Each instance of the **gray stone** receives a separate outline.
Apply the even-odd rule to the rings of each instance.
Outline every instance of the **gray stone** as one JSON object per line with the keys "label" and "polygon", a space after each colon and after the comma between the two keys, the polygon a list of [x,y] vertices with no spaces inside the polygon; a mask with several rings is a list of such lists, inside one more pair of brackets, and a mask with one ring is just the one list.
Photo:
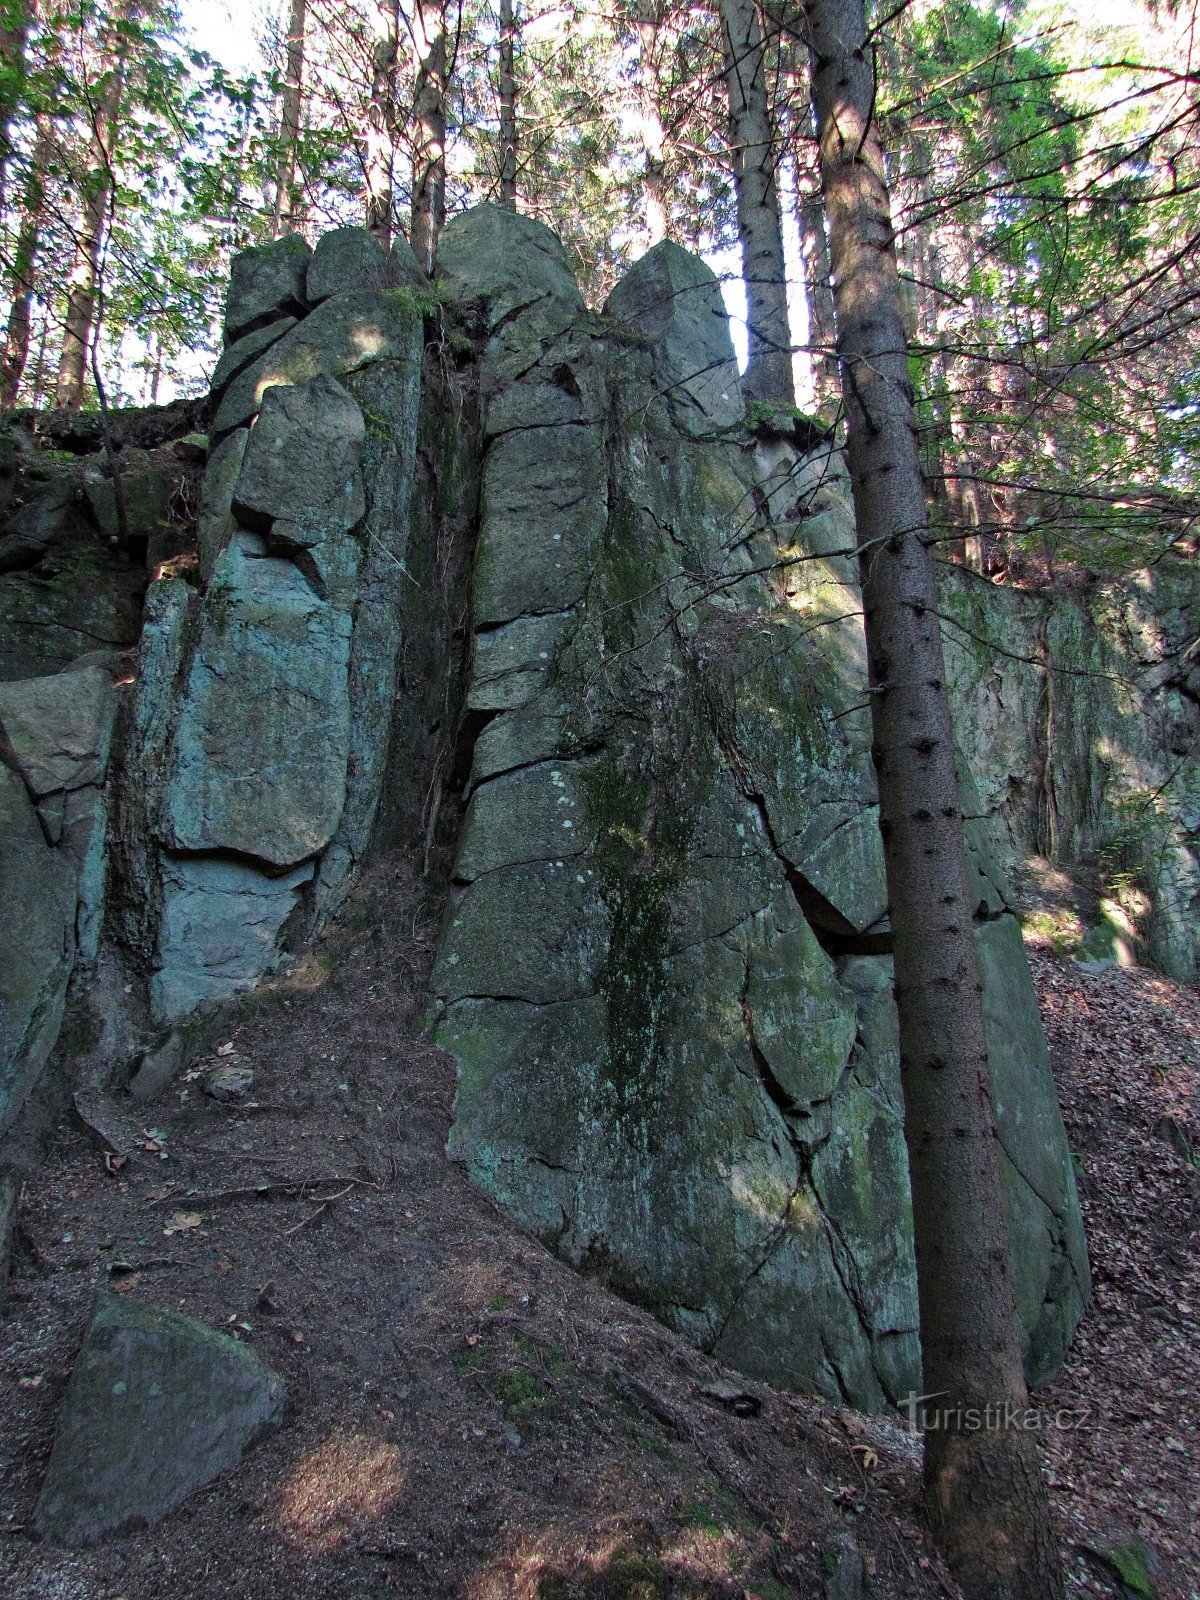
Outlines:
{"label": "gray stone", "polygon": [[296,325],[298,318],[286,316],[242,336],[223,350],[210,382],[210,394],[214,400],[219,399],[234,378]]}
{"label": "gray stone", "polygon": [[583,301],[560,239],[543,223],[487,201],[451,219],[439,239],[436,282],[448,299],[459,304],[485,303],[489,329],[521,311],[534,319],[526,325],[559,332],[583,311]]}
{"label": "gray stone", "polygon": [[[571,1262],[596,1264],[660,1316],[742,1371],[879,1408],[919,1383],[916,1289],[895,1013],[888,962],[860,956],[838,968],[821,939],[885,933],[887,904],[870,754],[860,599],[842,550],[853,546],[853,521],[824,446],[818,471],[794,449],[772,497],[792,522],[771,526],[750,453],[715,436],[741,420],[716,282],[685,255],[665,249],[624,289],[631,323],[597,349],[624,423],[618,432],[599,425],[579,325],[540,320],[541,300],[514,296],[481,365],[487,436],[473,592],[475,638],[466,704],[491,718],[472,753],[472,790],[432,976],[436,1038],[457,1057],[461,1071],[450,1147],[478,1183]],[[981,931],[1002,1136],[1014,1155],[1005,1175],[1030,1372],[1039,1378],[1062,1356],[1086,1294],[1086,1263],[1066,1148],[1021,946],[1008,947],[1008,916]],[[985,814],[971,824],[980,902],[991,917],[1007,904]],[[720,392],[686,388],[711,355]],[[1017,1091],[1017,1062],[1037,1081]]]}
{"label": "gray stone", "polygon": [[144,1103],[158,1098],[184,1067],[185,1043],[183,1034],[174,1028],[155,1045],[142,1052],[129,1083],[129,1093],[136,1102]]}
{"label": "gray stone", "polygon": [[824,1600],[870,1600],[863,1558],[852,1535],[844,1534],[837,1539],[824,1558],[827,1572],[823,1588]]}
{"label": "gray stone", "polygon": [[349,614],[319,597],[294,564],[284,560],[248,554],[237,540],[220,558],[205,600],[197,643],[175,721],[163,809],[163,841],[171,848],[196,851],[228,850],[281,869],[315,856],[329,841],[341,815],[345,794],[350,718],[347,679],[351,631]]}
{"label": "gray stone", "polygon": [[138,642],[147,576],[144,564],[133,564],[126,555],[94,536],[51,551],[34,570],[0,575],[0,682],[54,673],[101,645],[124,652]]}
{"label": "gray stone", "polygon": [[227,344],[261,321],[295,313],[302,314],[305,306],[305,288],[307,269],[313,251],[297,234],[288,234],[278,239],[243,252],[233,258],[226,307],[225,334]]}
{"label": "gray stone", "polygon": [[475,569],[474,610],[476,628],[512,621],[520,616],[563,612],[582,599],[592,566],[593,549],[605,529],[607,510],[603,437],[597,428],[533,429],[504,435],[491,444],[483,469],[483,520]]}
{"label": "gray stone", "polygon": [[551,763],[496,778],[475,789],[468,807],[455,868],[456,877],[466,882],[501,868],[533,862],[566,861],[584,852],[594,841],[594,831],[589,822],[584,791],[585,775],[574,763]]}
{"label": "gray stone", "polygon": [[[144,451],[127,449],[117,454],[116,461],[125,516],[126,536],[131,540],[144,540],[156,549],[168,525],[170,514],[171,479]],[[110,539],[120,538],[116,490],[111,474],[96,472],[88,472],[84,480],[88,500],[101,532]]]}
{"label": "gray stone", "polygon": [[528,704],[546,685],[556,648],[569,619],[566,614],[525,618],[475,635],[474,647],[475,657],[467,707],[479,710],[512,710]]}
{"label": "gray stone", "polygon": [[228,544],[236,525],[232,509],[234,489],[241,470],[248,439],[248,430],[238,429],[224,438],[211,453],[202,484],[196,531],[198,558],[201,576],[206,583],[211,577],[217,558]]}
{"label": "gray stone", "polygon": [[55,546],[67,543],[75,533],[79,519],[72,482],[65,478],[57,478],[47,484],[5,521],[0,539],[0,574],[32,566]]}
{"label": "gray stone", "polygon": [[171,453],[182,460],[195,463],[203,463],[207,458],[210,440],[207,433],[192,432],[171,441]]}
{"label": "gray stone", "polygon": [[744,419],[744,404],[726,314],[717,278],[699,258],[670,241],[663,241],[644,254],[612,291],[604,309],[619,338],[636,336],[652,343],[656,383],[681,428],[690,433],[710,433],[738,426]]}
{"label": "gray stone", "polygon": [[280,876],[270,877],[241,862],[201,856],[165,860],[162,864],[162,908],[156,964],[150,987],[151,1009],[156,1022],[167,1025],[183,1020],[205,1003],[227,1000],[247,990],[279,965],[279,934],[298,905],[301,891],[312,879],[315,864],[308,862]]}
{"label": "gray stone", "polygon": [[0,1132],[10,1124],[41,1071],[58,1036],[74,954],[75,891],[71,866],[63,853],[48,846],[22,780],[6,766],[0,765],[0,903],[10,910],[0,927]]}
{"label": "gray stone", "polygon": [[122,874],[128,890],[117,902],[122,940],[146,969],[154,956],[159,909],[158,838],[171,743],[177,714],[176,698],[201,607],[195,590],[178,578],[162,578],[151,584],[147,592],[144,627],[137,656],[134,700],[116,789]]}
{"label": "gray stone", "polygon": [[761,933],[751,946],[744,1002],[755,1047],[760,1052],[789,1106],[802,1115],[812,1115],[815,1106],[830,1100],[846,1068],[858,1029],[853,996],[842,990],[831,962],[785,890],[761,919]]}
{"label": "gray stone", "polygon": [[7,736],[31,793],[37,797],[103,782],[107,767],[115,712],[115,699],[111,676],[103,667],[91,667],[70,674],[33,678],[0,685],[0,725]]}
{"label": "gray stone", "polygon": [[[412,322],[405,358],[371,364],[348,382],[369,424],[363,448],[363,470],[367,507],[361,533],[366,545],[358,578],[348,679],[351,716],[345,804],[334,836],[322,857],[314,892],[314,909],[319,916],[329,915],[349,892],[368,848],[380,806],[399,701],[397,690],[400,655],[406,636],[420,635],[420,612],[414,620],[407,608],[425,595],[414,585],[405,563],[414,522],[413,485],[417,442],[423,331],[420,321]],[[460,441],[456,427],[451,439]]]}
{"label": "gray stone", "polygon": [[327,231],[317,242],[307,273],[307,298],[314,306],[337,293],[355,290],[381,291],[394,286],[389,254],[373,234],[363,227],[350,226]]}
{"label": "gray stone", "polygon": [[366,513],[361,466],[365,426],[362,412],[350,393],[335,379],[321,375],[301,385],[267,389],[257,421],[250,433],[233,497],[234,512],[244,527],[268,530],[273,545],[307,548],[356,525]]}
{"label": "gray stone", "polygon": [[194,1491],[237,1464],[255,1439],[279,1420],[286,1394],[284,1383],[250,1348],[192,1319],[124,1296],[101,1295],[60,1409],[52,1454],[34,1515],[39,1533],[62,1546],[85,1546],[107,1535],[159,1522]]}
{"label": "gray stone", "polygon": [[381,292],[362,290],[336,294],[323,303],[232,381],[219,405],[213,424],[214,437],[247,422],[259,411],[264,393],[275,384],[302,384],[321,374],[342,379],[377,361],[410,360],[414,338],[423,338],[423,322],[410,291],[402,287]]}
{"label": "gray stone", "polygon": [[77,899],[75,925],[78,963],[91,964],[98,958],[104,919],[108,870],[108,803],[105,791],[95,787],[87,787],[65,794],[60,848],[73,866]]}

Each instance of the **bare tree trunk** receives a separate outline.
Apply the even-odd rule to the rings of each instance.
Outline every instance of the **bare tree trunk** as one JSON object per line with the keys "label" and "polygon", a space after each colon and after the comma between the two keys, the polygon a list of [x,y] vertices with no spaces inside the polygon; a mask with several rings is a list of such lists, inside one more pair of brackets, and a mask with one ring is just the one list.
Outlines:
{"label": "bare tree trunk", "polygon": [[296,177],[302,104],[307,0],[291,0],[286,48],[285,80],[281,100],[280,147],[277,171],[272,237],[295,232],[302,221],[302,210],[297,192]]}
{"label": "bare tree trunk", "polygon": [[12,22],[10,26],[0,27],[0,56],[10,88],[0,101],[0,214],[2,214],[7,200],[7,172],[11,149],[11,119],[19,98],[21,81],[24,75],[26,46],[31,18],[29,0],[17,0],[11,7]]}
{"label": "bare tree trunk", "polygon": [[661,23],[661,0],[637,0],[635,23],[639,41],[639,109],[644,160],[643,177],[644,219],[651,247],[669,236],[670,229],[665,170],[665,144],[659,97],[659,34]]}
{"label": "bare tree trunk", "polygon": [[797,139],[796,182],[796,213],[804,272],[813,383],[817,406],[821,407],[840,398],[840,378],[836,348],[834,302],[819,173],[813,139]]}
{"label": "bare tree trunk", "polygon": [[46,172],[53,150],[53,126],[49,113],[43,112],[37,118],[35,140],[25,185],[20,226],[14,251],[11,286],[11,303],[3,354],[0,358],[0,408],[9,409],[16,405],[29,352],[30,308],[44,206]]}
{"label": "bare tree trunk", "polygon": [[499,106],[499,203],[512,211],[517,211],[517,141],[515,51],[516,29],[512,0],[499,0],[499,54],[497,87]]}
{"label": "bare tree trunk", "polygon": [[74,262],[68,284],[64,334],[56,391],[57,406],[76,410],[81,407],[95,319],[96,284],[105,220],[113,181],[112,156],[127,67],[128,44],[119,27],[130,19],[137,0],[117,0],[110,11],[101,46],[102,91],[90,101],[92,132],[84,194],[75,242]]}
{"label": "bare tree trunk", "polygon": [[438,239],[445,221],[445,149],[447,69],[446,0],[416,0],[412,20],[415,56],[415,143],[414,147],[411,246],[419,262],[428,273],[433,271]]}
{"label": "bare tree trunk", "polygon": [[730,117],[730,143],[747,305],[749,359],[743,388],[750,399],[790,406],[794,404],[791,339],[787,303],[785,263],[776,175],[776,152],[768,105],[762,33],[756,0],[720,0],[720,5]]}
{"label": "bare tree trunk", "polygon": [[376,36],[372,52],[372,78],[364,145],[365,225],[386,247],[391,241],[393,202],[393,170],[395,147],[396,77],[398,56],[399,0],[378,0],[375,15]]}
{"label": "bare tree trunk", "polygon": [[873,121],[874,85],[862,0],[808,0],[817,106],[867,633],[875,759],[892,923],[926,1398],[926,1488],[934,1533],[970,1600],[1059,1600],[1063,1581],[1033,1432],[1019,1425],[1027,1400],[1016,1314],[953,741],[883,154]]}
{"label": "bare tree trunk", "polygon": [[39,409],[46,393],[47,350],[50,320],[50,312],[43,307],[37,359],[35,365],[32,386],[31,405],[34,410]]}

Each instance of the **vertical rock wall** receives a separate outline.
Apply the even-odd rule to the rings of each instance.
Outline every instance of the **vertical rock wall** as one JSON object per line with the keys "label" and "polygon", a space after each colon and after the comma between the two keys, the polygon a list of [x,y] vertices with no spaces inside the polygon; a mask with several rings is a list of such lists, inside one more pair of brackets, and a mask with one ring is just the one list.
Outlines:
{"label": "vertical rock wall", "polygon": [[[605,1277],[736,1366],[872,1407],[919,1383],[915,1288],[884,888],[862,687],[865,671],[846,485],[830,449],[804,453],[778,424],[748,435],[717,283],[699,262],[669,243],[647,254],[614,293],[602,318],[586,317],[555,241],[534,225],[485,206],[450,225],[443,244],[444,287],[462,303],[481,302],[485,450],[467,706],[480,721],[452,892],[434,971],[437,1037],[461,1064],[452,1147],[481,1186],[570,1260]],[[977,829],[978,927],[1023,1323],[1033,1376],[1054,1371],[1085,1301],[1087,1270],[1073,1180],[1019,929],[982,831]]]}
{"label": "vertical rock wall", "polygon": [[148,596],[126,797],[131,938],[153,969],[150,997],[152,1017],[167,1025],[251,985],[277,963],[288,919],[320,916],[344,897],[370,837],[387,758],[398,653],[424,322],[403,261],[387,255],[360,229],[326,235],[314,254],[294,236],[239,258],[229,298],[226,351],[213,382],[216,411],[198,531],[201,590],[167,579]]}

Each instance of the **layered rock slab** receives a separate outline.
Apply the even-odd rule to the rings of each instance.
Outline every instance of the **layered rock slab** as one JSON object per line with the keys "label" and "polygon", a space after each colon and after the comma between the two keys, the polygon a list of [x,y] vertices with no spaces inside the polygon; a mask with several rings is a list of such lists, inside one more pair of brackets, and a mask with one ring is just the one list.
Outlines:
{"label": "layered rock slab", "polygon": [[[598,1273],[732,1363],[770,1378],[876,1407],[919,1385],[915,1280],[889,958],[884,884],[863,696],[860,604],[845,556],[854,533],[837,467],[780,445],[764,491],[763,450],[738,429],[732,359],[715,279],[672,245],[649,253],[612,298],[610,321],[573,313],[558,242],[525,219],[511,230],[493,208],[458,219],[445,287],[492,330],[482,363],[486,437],[468,706],[483,725],[475,744],[468,810],[433,976],[436,1036],[460,1061],[460,1083],[450,1147],[479,1184],[571,1261]],[[1001,892],[979,927],[1027,1357],[1035,1378],[1055,1369],[1083,1305],[1087,1273],[1073,1180],[1018,930]]]}

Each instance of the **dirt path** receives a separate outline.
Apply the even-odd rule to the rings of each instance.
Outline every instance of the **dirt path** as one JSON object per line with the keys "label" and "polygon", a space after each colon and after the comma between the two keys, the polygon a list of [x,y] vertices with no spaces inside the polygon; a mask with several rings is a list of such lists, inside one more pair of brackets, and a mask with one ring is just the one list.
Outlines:
{"label": "dirt path", "polygon": [[[490,1207],[443,1156],[453,1090],[452,1065],[418,1031],[432,922],[406,866],[381,875],[357,898],[349,920],[261,999],[206,1064],[250,1067],[254,1081],[241,1101],[217,1102],[194,1075],[145,1113],[130,1160],[115,1173],[83,1130],[65,1127],[21,1206],[27,1249],[0,1332],[0,1592],[14,1600],[260,1600],[270,1597],[455,1596],[540,1600],[815,1595],[847,1535],[858,1543],[876,1600],[956,1594],[918,1524],[918,1447],[900,1426],[738,1381],[635,1309],[561,1266]],[[1038,958],[1092,1236],[1098,1308],[1046,1404],[1093,1406],[1105,1426],[1046,1434],[1065,1532],[1073,1544],[1104,1541],[1115,1527],[1149,1539],[1175,1567],[1160,1594],[1193,1600],[1200,1569],[1188,1532],[1197,1497],[1196,1434],[1183,1397],[1195,1394],[1196,1354],[1188,1342],[1197,1295],[1197,1174],[1152,1133],[1168,1102],[1195,1120],[1200,1005],[1195,994],[1140,973],[1088,978],[1068,963]],[[291,1396],[284,1428],[161,1525],[73,1554],[37,1544],[27,1531],[61,1392],[98,1285],[184,1310],[249,1341],[287,1377]],[[1074,1595],[1117,1593],[1093,1558],[1071,1551]],[[704,1393],[721,1376],[742,1400]]]}

